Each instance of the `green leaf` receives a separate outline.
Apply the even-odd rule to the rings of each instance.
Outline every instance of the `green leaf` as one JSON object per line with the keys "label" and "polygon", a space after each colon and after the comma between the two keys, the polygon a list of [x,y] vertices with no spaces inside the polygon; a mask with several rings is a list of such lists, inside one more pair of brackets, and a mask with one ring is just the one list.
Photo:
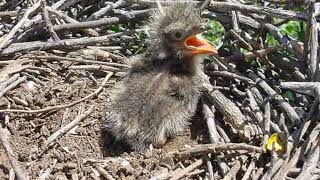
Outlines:
{"label": "green leaf", "polygon": [[223,26],[222,26],[220,22],[212,20],[208,23],[208,24],[210,28],[209,30],[203,33],[203,36],[207,39],[212,42],[216,45],[222,43],[222,38],[224,34],[225,31]]}
{"label": "green leaf", "polygon": [[291,101],[294,101],[295,99],[294,93],[291,91],[289,90],[287,91],[282,95],[287,98]]}
{"label": "green leaf", "polygon": [[290,21],[280,26],[280,29],[283,34],[290,36],[300,41],[303,41],[304,39],[305,34],[306,30],[306,23],[301,21]]}
{"label": "green leaf", "polygon": [[275,46],[279,45],[279,43],[275,38],[275,37],[268,33],[266,38],[266,42],[268,45],[269,46]]}

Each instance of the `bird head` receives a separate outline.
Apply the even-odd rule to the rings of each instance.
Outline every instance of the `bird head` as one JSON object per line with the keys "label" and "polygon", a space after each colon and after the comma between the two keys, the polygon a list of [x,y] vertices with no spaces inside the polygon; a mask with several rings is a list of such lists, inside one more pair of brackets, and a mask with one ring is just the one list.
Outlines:
{"label": "bird head", "polygon": [[206,40],[200,35],[204,30],[204,20],[200,16],[200,10],[196,8],[194,4],[190,3],[175,3],[164,7],[161,11],[155,13],[152,17],[149,25],[150,29],[150,35],[151,47],[149,48],[156,50],[157,52],[166,56],[174,56],[180,59],[192,59],[197,56],[202,55],[213,54],[218,54],[216,49]]}

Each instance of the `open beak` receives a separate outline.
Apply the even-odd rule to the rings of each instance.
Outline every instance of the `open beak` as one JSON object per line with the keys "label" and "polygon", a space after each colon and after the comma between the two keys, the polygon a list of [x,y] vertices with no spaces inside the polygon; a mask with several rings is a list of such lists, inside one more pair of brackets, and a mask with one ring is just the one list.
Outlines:
{"label": "open beak", "polygon": [[208,41],[203,38],[202,38],[200,34],[196,34],[198,35],[193,35],[188,37],[184,42],[184,46],[189,50],[192,55],[209,54],[217,55],[218,53],[215,47],[211,45]]}

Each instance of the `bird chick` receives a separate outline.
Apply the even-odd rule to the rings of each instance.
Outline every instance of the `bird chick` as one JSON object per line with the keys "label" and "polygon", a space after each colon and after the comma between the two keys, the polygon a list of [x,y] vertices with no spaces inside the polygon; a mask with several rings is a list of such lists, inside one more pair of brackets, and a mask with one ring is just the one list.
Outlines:
{"label": "bird chick", "polygon": [[217,50],[198,34],[203,31],[203,21],[200,16],[200,11],[191,3],[176,3],[165,8],[162,12],[155,13],[152,17],[149,24],[150,31],[149,46],[146,52],[131,59],[131,68],[125,79],[118,83],[111,94],[112,109],[110,114],[104,123],[105,130],[113,135],[116,141],[124,141],[134,149],[141,152],[151,144],[158,148],[163,146],[169,138],[173,137],[184,130],[189,125],[189,121],[195,113],[197,104],[203,88],[203,73],[201,62],[203,55],[210,54],[217,54]]}

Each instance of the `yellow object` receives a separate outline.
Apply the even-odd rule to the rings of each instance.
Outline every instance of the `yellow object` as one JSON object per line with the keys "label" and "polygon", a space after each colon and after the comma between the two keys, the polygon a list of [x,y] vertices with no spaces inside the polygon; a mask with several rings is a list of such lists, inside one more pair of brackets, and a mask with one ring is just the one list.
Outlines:
{"label": "yellow object", "polygon": [[283,149],[283,144],[280,138],[278,133],[275,133],[270,136],[272,137],[270,137],[265,145],[265,148],[268,150],[272,151],[281,152]]}

